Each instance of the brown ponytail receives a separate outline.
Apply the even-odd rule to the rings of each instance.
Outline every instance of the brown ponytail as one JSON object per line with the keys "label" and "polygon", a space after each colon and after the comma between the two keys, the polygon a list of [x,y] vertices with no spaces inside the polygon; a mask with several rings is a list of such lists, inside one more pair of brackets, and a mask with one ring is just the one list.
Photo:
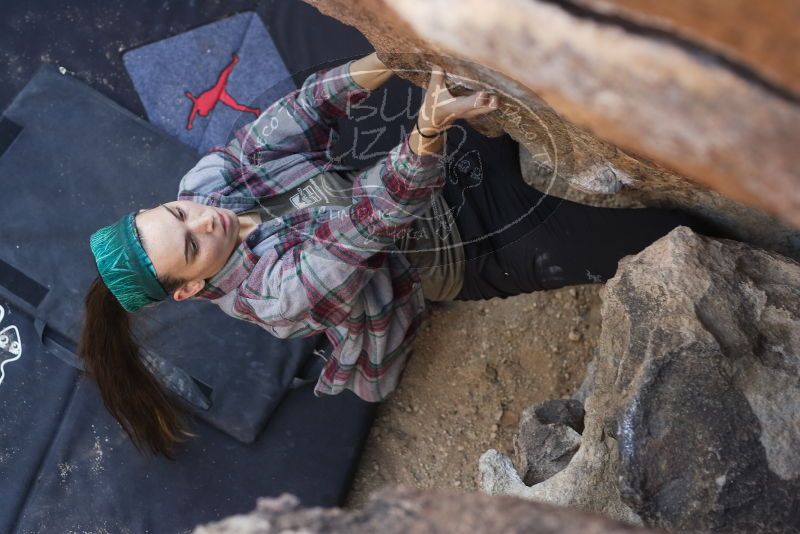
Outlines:
{"label": "brown ponytail", "polygon": [[[105,406],[126,432],[141,454],[147,446],[155,455],[160,453],[174,461],[173,446],[196,434],[189,433],[183,417],[185,413],[182,407],[170,399],[168,393],[151,373],[139,356],[139,350],[131,334],[131,318],[98,276],[91,285],[85,297],[85,322],[79,345],[79,353],[84,362],[87,373],[95,379]],[[165,289],[170,293],[183,282],[178,280],[160,280]]]}

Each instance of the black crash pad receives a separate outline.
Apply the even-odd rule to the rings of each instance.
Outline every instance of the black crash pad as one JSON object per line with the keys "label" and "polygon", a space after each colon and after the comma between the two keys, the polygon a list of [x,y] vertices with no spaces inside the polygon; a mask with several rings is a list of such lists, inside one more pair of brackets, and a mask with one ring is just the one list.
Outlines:
{"label": "black crash pad", "polygon": [[[243,444],[199,420],[191,428],[199,436],[176,447],[177,461],[140,455],[116,421],[105,410],[95,384],[82,373],[49,354],[38,342],[33,319],[8,301],[0,298],[6,316],[0,323],[0,331],[14,325],[22,343],[21,357],[3,366],[5,374],[0,392],[0,533],[91,532],[171,533],[190,532],[195,525],[254,509],[257,497],[293,493],[308,505],[332,506],[341,503],[365,438],[365,422],[370,419],[374,405],[365,403],[350,393],[321,398],[313,397],[311,384],[289,391],[270,419],[266,428],[251,444]],[[10,356],[0,348],[0,363]]]}

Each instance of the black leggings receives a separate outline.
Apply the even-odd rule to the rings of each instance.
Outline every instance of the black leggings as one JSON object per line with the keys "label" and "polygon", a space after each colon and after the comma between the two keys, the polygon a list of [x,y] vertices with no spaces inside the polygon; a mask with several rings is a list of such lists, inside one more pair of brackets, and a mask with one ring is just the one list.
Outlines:
{"label": "black leggings", "polygon": [[[698,233],[716,235],[715,231],[703,221],[681,210],[652,208],[630,209],[594,207],[547,195],[524,183],[519,168],[518,146],[508,135],[493,139],[473,134],[468,152],[461,150],[448,166],[443,194],[449,205],[456,213],[456,222],[462,238],[466,259],[464,285],[456,300],[474,300],[508,296],[571,285],[606,281],[615,275],[618,261],[624,256],[637,253],[679,225],[688,226]],[[491,153],[491,162],[479,155]]]}

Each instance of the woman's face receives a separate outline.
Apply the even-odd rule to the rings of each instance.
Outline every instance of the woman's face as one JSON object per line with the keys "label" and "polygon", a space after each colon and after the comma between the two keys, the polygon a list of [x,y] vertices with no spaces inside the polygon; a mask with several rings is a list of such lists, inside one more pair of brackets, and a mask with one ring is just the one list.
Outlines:
{"label": "woman's face", "polygon": [[186,284],[173,293],[174,300],[183,300],[192,296],[203,288],[206,280],[219,272],[239,243],[239,221],[234,212],[190,201],[174,201],[139,211],[134,219],[146,251],[159,276],[167,276],[187,280]]}

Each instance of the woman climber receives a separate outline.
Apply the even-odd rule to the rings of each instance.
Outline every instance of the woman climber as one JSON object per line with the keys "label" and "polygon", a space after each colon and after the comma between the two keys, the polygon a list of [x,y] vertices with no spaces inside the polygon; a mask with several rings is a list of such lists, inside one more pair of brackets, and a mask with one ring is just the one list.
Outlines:
{"label": "woman climber", "polygon": [[465,188],[468,181],[443,179],[446,132],[453,122],[497,110],[498,96],[481,91],[455,98],[447,89],[443,70],[434,66],[413,131],[379,163],[359,172],[325,157],[338,136],[335,123],[394,74],[374,54],[311,74],[300,87],[275,103],[239,131],[229,143],[206,154],[180,181],[177,200],[130,213],[93,233],[89,240],[99,274],[85,296],[86,315],[79,350],[88,372],[97,383],[105,405],[136,444],[171,458],[174,444],[190,436],[180,409],[145,366],[131,334],[130,313],[164,300],[209,299],[227,314],[256,324],[280,338],[325,333],[334,347],[315,385],[314,394],[336,394],[348,388],[367,401],[380,401],[395,388],[421,323],[426,299],[435,301],[482,299],[605,280],[613,275],[620,257],[638,252],[679,224],[695,227],[698,222],[675,210],[594,208],[547,196],[521,181],[487,173],[480,187]]}

